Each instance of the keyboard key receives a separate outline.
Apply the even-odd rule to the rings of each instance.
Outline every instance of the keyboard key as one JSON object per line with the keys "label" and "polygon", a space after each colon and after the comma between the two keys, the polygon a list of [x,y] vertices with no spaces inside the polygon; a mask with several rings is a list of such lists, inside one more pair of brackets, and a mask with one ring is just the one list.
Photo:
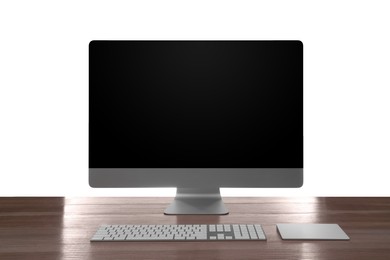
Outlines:
{"label": "keyboard key", "polygon": [[216,230],[216,229],[215,225],[209,225],[209,231],[211,232],[215,232]]}
{"label": "keyboard key", "polygon": [[230,225],[224,225],[224,230],[227,232],[231,232],[231,230]]}

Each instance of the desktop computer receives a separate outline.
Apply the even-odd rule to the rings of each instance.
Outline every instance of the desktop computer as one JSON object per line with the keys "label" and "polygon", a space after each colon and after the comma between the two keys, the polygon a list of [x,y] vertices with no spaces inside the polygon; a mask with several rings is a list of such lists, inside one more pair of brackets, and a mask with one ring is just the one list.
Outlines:
{"label": "desktop computer", "polygon": [[[222,202],[220,187],[301,187],[303,183],[303,44],[299,41],[92,41],[89,46],[89,182],[92,187],[177,187],[177,194],[171,205],[165,210],[164,214],[227,214],[228,210]],[[267,240],[260,223],[230,224],[223,223],[180,225],[139,224],[117,225],[109,223],[100,227],[90,241],[206,241]],[[278,223],[276,227],[282,239],[317,240],[350,240],[344,231],[336,224]]]}
{"label": "desktop computer", "polygon": [[102,188],[109,187],[177,187],[177,194],[171,205],[165,210],[165,214],[227,214],[228,210],[222,202],[220,187],[301,187],[303,183],[303,43],[298,41],[113,41],[90,41],[89,49],[89,186]]}

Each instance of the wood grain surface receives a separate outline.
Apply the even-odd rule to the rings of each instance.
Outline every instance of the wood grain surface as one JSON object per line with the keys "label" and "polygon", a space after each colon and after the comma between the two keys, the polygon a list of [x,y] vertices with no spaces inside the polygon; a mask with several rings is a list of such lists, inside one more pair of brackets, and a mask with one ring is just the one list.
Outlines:
{"label": "wood grain surface", "polygon": [[[0,198],[0,259],[163,259],[368,259],[390,259],[390,197],[372,198],[345,198],[223,198],[231,213],[225,216],[164,216],[163,211],[173,198],[74,198],[18,197],[16,198]],[[216,223],[261,223],[268,239],[267,241],[185,242],[90,242],[89,240],[100,224],[186,224]],[[282,241],[276,230],[276,223],[338,223],[350,237],[351,241]]]}

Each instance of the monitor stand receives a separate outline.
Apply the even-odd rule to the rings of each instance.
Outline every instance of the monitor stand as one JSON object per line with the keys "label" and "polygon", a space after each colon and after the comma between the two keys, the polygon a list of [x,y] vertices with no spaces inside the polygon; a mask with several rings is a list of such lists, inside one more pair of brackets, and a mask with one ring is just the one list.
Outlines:
{"label": "monitor stand", "polygon": [[177,188],[176,195],[173,202],[165,209],[164,214],[169,215],[194,214],[219,215],[225,215],[229,213],[222,200],[219,188]]}

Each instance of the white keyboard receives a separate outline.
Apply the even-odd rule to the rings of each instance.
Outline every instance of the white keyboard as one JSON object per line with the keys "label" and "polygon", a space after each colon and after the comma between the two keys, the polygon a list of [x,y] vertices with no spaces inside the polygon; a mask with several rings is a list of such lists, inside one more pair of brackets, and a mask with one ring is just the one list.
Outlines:
{"label": "white keyboard", "polygon": [[195,224],[185,225],[178,224],[176,225],[101,225],[90,241],[196,241],[200,240],[221,241],[244,240],[266,240],[266,237],[260,224]]}

